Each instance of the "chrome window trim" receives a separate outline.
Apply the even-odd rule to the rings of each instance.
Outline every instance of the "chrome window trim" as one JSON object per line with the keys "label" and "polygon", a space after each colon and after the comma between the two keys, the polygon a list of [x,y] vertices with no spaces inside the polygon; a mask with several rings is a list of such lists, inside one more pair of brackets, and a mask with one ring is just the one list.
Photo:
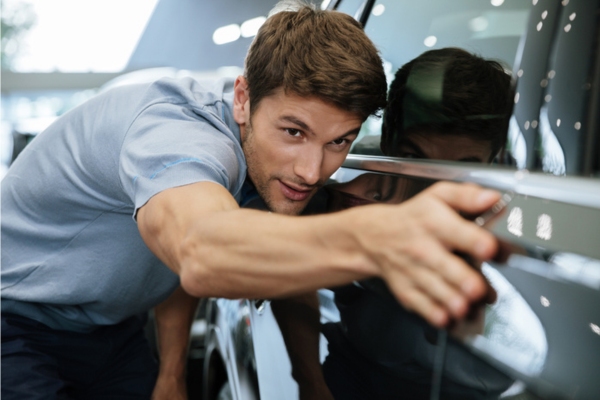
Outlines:
{"label": "chrome window trim", "polygon": [[598,179],[581,177],[548,175],[540,172],[531,172],[524,169],[518,170],[495,166],[487,166],[479,164],[475,167],[464,163],[427,160],[410,160],[387,157],[350,154],[346,159],[342,167],[377,172],[389,173],[421,178],[437,180],[449,180],[459,182],[471,182],[483,186],[503,191],[512,191],[519,194],[528,195],[569,204],[600,209],[600,183]]}

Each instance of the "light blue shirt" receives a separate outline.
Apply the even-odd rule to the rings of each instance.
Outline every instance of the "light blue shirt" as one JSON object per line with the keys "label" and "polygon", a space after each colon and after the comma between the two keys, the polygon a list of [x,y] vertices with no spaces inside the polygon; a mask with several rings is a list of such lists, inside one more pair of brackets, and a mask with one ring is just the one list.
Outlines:
{"label": "light blue shirt", "polygon": [[239,128],[232,116],[233,82],[229,80],[201,82],[186,78],[180,80],[162,79],[153,83],[119,87],[101,94],[64,115],[32,141],[18,157],[2,181],[1,217],[1,282],[2,312],[12,312],[34,319],[54,328],[86,332],[100,325],[115,324],[133,315],[145,312],[166,298],[179,285],[179,278],[150,252],[140,236],[135,219],[135,212],[153,196],[166,189],[201,181],[211,181],[223,185],[238,201],[246,173],[246,165],[240,142]]}

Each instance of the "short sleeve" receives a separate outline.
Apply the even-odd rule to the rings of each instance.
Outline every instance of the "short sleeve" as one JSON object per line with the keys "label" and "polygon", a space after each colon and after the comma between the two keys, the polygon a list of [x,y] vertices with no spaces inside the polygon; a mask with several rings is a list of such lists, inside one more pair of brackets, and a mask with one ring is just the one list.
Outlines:
{"label": "short sleeve", "polygon": [[149,106],[140,113],[129,128],[121,149],[119,174],[124,189],[134,205],[134,213],[152,197],[163,190],[202,181],[210,181],[222,185],[236,198],[241,189],[246,171],[243,153],[238,139],[227,125],[210,111],[193,109],[186,103],[174,103],[162,102]]}

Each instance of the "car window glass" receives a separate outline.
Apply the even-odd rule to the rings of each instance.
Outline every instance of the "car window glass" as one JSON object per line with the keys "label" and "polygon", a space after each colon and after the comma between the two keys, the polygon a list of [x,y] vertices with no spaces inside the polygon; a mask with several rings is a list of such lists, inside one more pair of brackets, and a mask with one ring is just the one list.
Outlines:
{"label": "car window glass", "polygon": [[[492,59],[499,62],[511,75],[521,38],[525,31],[533,3],[529,1],[501,1],[462,0],[449,2],[442,0],[429,0],[425,2],[415,2],[407,0],[380,0],[375,3],[365,26],[365,30],[381,52],[389,85],[393,79],[395,72],[403,65],[428,50],[449,47],[458,47],[487,59]],[[381,118],[371,117],[364,124],[359,137],[352,149],[353,154],[381,154],[379,143],[382,122]],[[492,5],[502,3],[498,6]]]}
{"label": "car window glass", "polygon": [[357,14],[363,6],[364,0],[345,0],[340,3],[337,8],[337,11],[343,12],[350,15],[356,17],[358,20],[358,16]]}

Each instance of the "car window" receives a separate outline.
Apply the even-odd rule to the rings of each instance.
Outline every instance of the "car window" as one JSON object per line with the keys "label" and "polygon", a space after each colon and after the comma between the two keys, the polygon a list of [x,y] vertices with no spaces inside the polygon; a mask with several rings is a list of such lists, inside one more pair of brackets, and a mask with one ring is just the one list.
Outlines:
{"label": "car window", "polygon": [[[418,3],[405,0],[377,0],[369,10],[365,1],[359,10],[369,14],[356,16],[365,22],[365,30],[380,50],[389,85],[400,67],[427,51],[451,47],[460,48],[485,59],[497,61],[512,78],[514,99],[512,115],[508,124],[505,147],[492,162],[518,168],[558,175],[600,176],[599,148],[600,121],[597,117],[600,100],[598,45],[597,39],[596,2],[567,0],[533,0],[529,1],[509,0],[458,0],[450,2],[441,0],[424,0]],[[382,155],[380,135],[382,126],[382,118],[371,117],[364,124],[359,137],[354,143],[350,152],[365,155]]]}
{"label": "car window", "polygon": [[364,0],[345,0],[338,4],[336,10],[353,16],[358,19],[359,16],[357,15],[361,10]]}
{"label": "car window", "polygon": [[[521,39],[526,29],[529,17],[533,6],[531,1],[503,1],[459,0],[450,2],[443,0],[429,0],[424,3],[407,0],[380,0],[375,2],[365,26],[365,30],[381,52],[389,86],[396,71],[403,65],[428,50],[449,47],[458,47],[487,59],[498,61],[508,73],[512,73]],[[356,154],[380,154],[378,138],[381,132],[382,118],[371,117],[365,122],[359,138],[351,151]]]}

